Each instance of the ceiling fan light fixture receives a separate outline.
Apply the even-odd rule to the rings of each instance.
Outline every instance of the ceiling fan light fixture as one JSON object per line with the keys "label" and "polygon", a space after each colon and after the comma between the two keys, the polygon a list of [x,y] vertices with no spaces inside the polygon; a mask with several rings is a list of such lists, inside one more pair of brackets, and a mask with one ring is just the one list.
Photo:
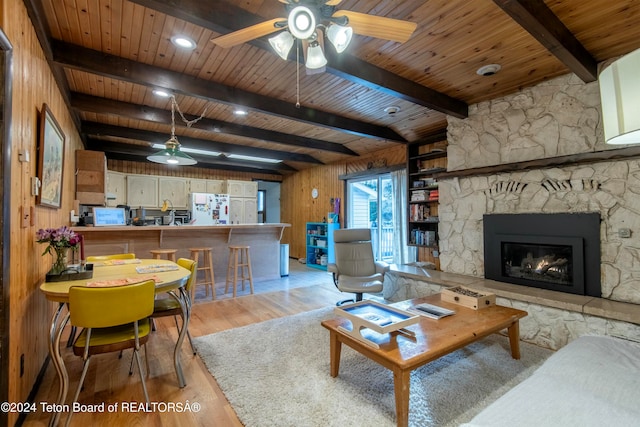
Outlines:
{"label": "ceiling fan light fixture", "polygon": [[303,40],[310,37],[314,32],[316,28],[316,20],[312,11],[307,6],[297,6],[291,10],[288,19],[288,26],[291,33],[295,37]]}
{"label": "ceiling fan light fixture", "polygon": [[343,52],[348,46],[352,38],[353,34],[353,30],[351,27],[347,27],[335,24],[329,26],[327,33],[327,37],[333,45],[338,53]]}
{"label": "ceiling fan light fixture", "polygon": [[270,44],[274,50],[282,59],[287,60],[290,51],[294,43],[293,37],[289,31],[284,31],[275,36],[268,39]]}
{"label": "ceiling fan light fixture", "polygon": [[327,60],[325,56],[321,47],[317,41],[315,41],[311,43],[310,42],[307,52],[306,68],[314,70],[314,69],[318,69],[323,67],[327,64]]}

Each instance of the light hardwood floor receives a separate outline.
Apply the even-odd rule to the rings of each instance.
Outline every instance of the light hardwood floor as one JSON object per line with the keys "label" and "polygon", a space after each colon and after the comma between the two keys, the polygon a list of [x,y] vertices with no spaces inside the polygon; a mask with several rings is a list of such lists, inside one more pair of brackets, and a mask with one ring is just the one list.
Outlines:
{"label": "light hardwood floor", "polygon": [[[198,403],[201,407],[200,412],[151,412],[77,413],[73,415],[71,426],[242,426],[240,422],[214,379],[207,370],[199,357],[192,354],[188,339],[184,343],[182,353],[182,364],[187,384],[183,389],[179,389],[173,365],[173,347],[178,334],[172,318],[157,319],[157,331],[152,334],[147,345],[150,370],[147,385],[151,401],[158,402],[158,408],[162,408],[165,403]],[[255,295],[248,295],[248,288],[236,298],[224,294],[224,272],[217,277],[217,301],[205,296],[204,287],[198,288],[190,325],[190,333],[195,337],[210,334],[224,330],[333,305],[346,296],[336,290],[328,273],[306,267],[293,260],[290,264],[290,276],[281,279],[254,283]],[[122,359],[118,359],[118,353],[95,356],[92,360],[79,401],[84,404],[95,405],[128,402],[145,402],[138,374],[128,375],[131,352],[127,351]],[[57,394],[58,381],[53,366],[49,364],[42,384],[35,399],[39,409],[36,413],[28,415],[23,426],[46,426],[50,415],[41,410],[40,402],[53,402]],[[69,373],[70,392],[66,402],[70,402],[77,386],[82,368],[82,360],[65,347],[62,352]],[[60,419],[63,426],[66,418],[66,414]]]}

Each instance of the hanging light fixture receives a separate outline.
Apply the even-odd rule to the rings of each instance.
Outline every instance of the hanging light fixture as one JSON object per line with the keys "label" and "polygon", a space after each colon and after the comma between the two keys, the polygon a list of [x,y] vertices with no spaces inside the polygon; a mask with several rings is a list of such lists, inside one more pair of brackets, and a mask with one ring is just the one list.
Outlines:
{"label": "hanging light fixture", "polygon": [[174,96],[171,96],[171,136],[165,143],[165,149],[147,157],[148,160],[153,162],[171,165],[193,165],[198,162],[190,156],[180,151],[180,144],[175,134],[175,117],[176,101]]}
{"label": "hanging light fixture", "polygon": [[353,30],[351,27],[347,27],[335,24],[333,24],[328,27],[327,33],[327,37],[334,46],[337,52],[338,53],[342,53],[346,49],[350,42],[352,38],[353,34]]}
{"label": "hanging light fixture", "polygon": [[324,71],[324,67],[327,63],[322,42],[323,30],[326,30],[327,37],[338,53],[343,52],[350,43],[353,33],[353,28],[346,26],[349,20],[345,17],[335,18],[330,17],[322,22],[318,22],[313,11],[308,6],[295,6],[290,12],[286,24],[282,23],[287,29],[268,39],[273,49],[282,59],[287,60],[290,52],[296,39],[303,41],[305,48],[304,52],[306,59],[305,65],[309,75]]}
{"label": "hanging light fixture", "polygon": [[619,145],[626,144],[640,144],[640,79],[639,75],[640,65],[640,48],[613,62],[600,73],[598,80],[600,89],[603,120],[605,140],[607,144]]}
{"label": "hanging light fixture", "polygon": [[283,31],[276,36],[269,38],[269,42],[278,55],[283,59],[286,60],[288,59],[288,55],[293,45],[294,41],[293,37],[289,31]]}
{"label": "hanging light fixture", "polygon": [[315,16],[309,8],[305,6],[297,6],[291,10],[288,19],[288,26],[292,35],[297,38],[303,40],[309,38],[314,32],[316,28],[316,21]]}

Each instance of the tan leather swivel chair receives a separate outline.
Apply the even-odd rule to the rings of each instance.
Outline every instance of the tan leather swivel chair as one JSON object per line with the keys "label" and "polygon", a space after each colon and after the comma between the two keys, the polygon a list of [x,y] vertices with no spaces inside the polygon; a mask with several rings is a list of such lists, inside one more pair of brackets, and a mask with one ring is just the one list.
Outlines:
{"label": "tan leather swivel chair", "polygon": [[[382,293],[384,273],[390,268],[387,263],[375,261],[372,246],[370,229],[339,229],[334,231],[334,241],[335,263],[328,264],[328,271],[332,272],[334,283],[340,291],[355,293],[355,301],[361,301],[364,293]],[[351,299],[338,302],[337,306],[350,302],[355,302]]]}

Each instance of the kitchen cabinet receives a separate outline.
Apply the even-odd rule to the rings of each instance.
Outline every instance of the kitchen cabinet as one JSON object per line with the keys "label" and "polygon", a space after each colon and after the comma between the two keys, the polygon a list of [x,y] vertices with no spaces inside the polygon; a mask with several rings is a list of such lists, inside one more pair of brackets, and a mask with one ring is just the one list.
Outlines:
{"label": "kitchen cabinet", "polygon": [[76,150],[76,193],[75,198],[83,205],[105,206],[106,202],[106,157],[104,152],[87,150]]}
{"label": "kitchen cabinet", "polygon": [[226,183],[226,189],[225,193],[229,194],[232,197],[248,197],[257,198],[257,193],[258,183],[254,181],[249,181],[227,180]]}
{"label": "kitchen cabinet", "polygon": [[207,180],[206,185],[206,191],[203,192],[214,194],[224,194],[226,193],[225,186],[225,182],[221,180]]}
{"label": "kitchen cabinet", "polygon": [[119,205],[123,205],[127,204],[126,189],[126,175],[122,173],[118,172],[111,171],[107,171],[107,206],[111,207],[115,207]]}
{"label": "kitchen cabinet", "polygon": [[232,224],[252,224],[257,223],[257,199],[255,198],[229,197],[229,212],[230,214],[229,219]]}
{"label": "kitchen cabinet", "polygon": [[227,180],[225,193],[229,194],[230,198],[230,220],[233,224],[242,223],[257,223],[257,182],[249,181]]}
{"label": "kitchen cabinet", "polygon": [[307,266],[323,270],[327,270],[327,264],[335,263],[334,244],[334,231],[339,229],[339,223],[306,223],[306,262]]}
{"label": "kitchen cabinet", "polygon": [[253,224],[257,223],[257,198],[244,198],[244,223]]}
{"label": "kitchen cabinet", "polygon": [[165,200],[170,201],[169,205],[176,209],[185,209],[188,205],[188,191],[187,184],[188,180],[186,178],[160,177],[158,180],[158,205],[161,206]]}
{"label": "kitchen cabinet", "polygon": [[202,179],[190,179],[189,184],[189,192],[192,193],[207,193],[207,182],[209,181]]}
{"label": "kitchen cabinet", "polygon": [[158,197],[158,177],[142,175],[128,175],[126,180],[127,196],[127,204],[134,209],[139,207],[152,208],[159,208]]}

